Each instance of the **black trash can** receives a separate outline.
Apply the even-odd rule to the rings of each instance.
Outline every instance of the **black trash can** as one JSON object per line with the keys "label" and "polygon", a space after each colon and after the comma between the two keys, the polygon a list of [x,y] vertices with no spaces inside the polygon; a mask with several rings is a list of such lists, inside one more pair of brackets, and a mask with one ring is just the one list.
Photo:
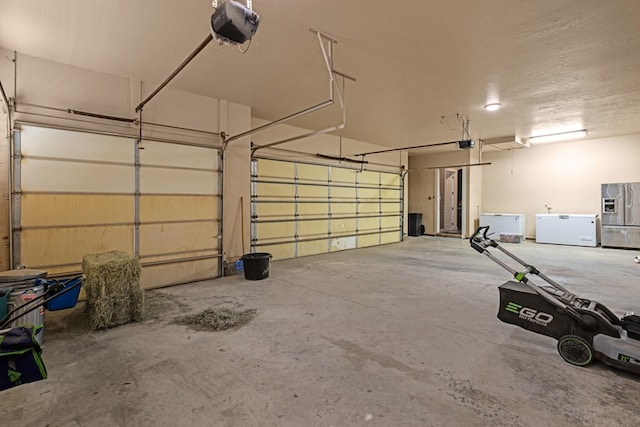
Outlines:
{"label": "black trash can", "polygon": [[420,236],[424,234],[422,230],[422,213],[409,213],[408,218],[408,236]]}
{"label": "black trash can", "polygon": [[268,253],[250,253],[242,256],[245,279],[250,280],[261,280],[267,278],[269,274],[270,259],[272,258],[272,255]]}

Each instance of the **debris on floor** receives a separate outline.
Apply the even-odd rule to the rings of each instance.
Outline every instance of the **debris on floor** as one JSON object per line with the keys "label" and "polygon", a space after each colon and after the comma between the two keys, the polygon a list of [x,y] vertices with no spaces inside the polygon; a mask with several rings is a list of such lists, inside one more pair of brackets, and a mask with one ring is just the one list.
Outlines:
{"label": "debris on floor", "polygon": [[225,307],[215,307],[195,314],[182,316],[175,319],[175,323],[183,325],[189,325],[201,330],[206,330],[219,331],[231,328],[245,325],[253,319],[257,313],[257,309],[250,309],[241,311]]}

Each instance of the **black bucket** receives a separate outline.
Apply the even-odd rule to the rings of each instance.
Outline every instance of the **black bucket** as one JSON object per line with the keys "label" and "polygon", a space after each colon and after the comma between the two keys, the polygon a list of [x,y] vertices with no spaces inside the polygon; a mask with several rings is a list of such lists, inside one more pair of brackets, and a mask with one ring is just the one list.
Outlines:
{"label": "black bucket", "polygon": [[267,278],[269,275],[269,266],[272,255],[268,253],[249,253],[242,256],[245,279],[250,280],[261,280]]}

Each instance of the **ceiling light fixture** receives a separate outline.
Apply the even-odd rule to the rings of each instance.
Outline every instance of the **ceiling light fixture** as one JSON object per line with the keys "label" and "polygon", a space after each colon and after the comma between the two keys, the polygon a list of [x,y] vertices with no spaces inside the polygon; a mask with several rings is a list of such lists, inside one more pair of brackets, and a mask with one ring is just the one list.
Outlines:
{"label": "ceiling light fixture", "polygon": [[538,143],[543,143],[554,142],[584,137],[587,135],[587,131],[584,129],[581,130],[552,134],[536,136],[529,137],[528,141],[533,144]]}
{"label": "ceiling light fixture", "polygon": [[484,109],[488,111],[495,111],[499,109],[502,105],[501,103],[491,103],[484,105]]}

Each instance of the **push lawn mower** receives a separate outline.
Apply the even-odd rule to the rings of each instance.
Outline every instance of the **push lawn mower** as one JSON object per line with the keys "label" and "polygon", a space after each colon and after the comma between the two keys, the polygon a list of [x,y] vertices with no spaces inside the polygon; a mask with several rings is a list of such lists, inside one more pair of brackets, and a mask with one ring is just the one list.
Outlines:
{"label": "push lawn mower", "polygon": [[[510,280],[499,286],[500,304],[497,317],[503,322],[516,325],[527,330],[558,339],[557,349],[564,360],[573,365],[586,366],[596,359],[615,367],[640,374],[640,315],[627,314],[620,318],[600,303],[579,297],[569,291],[542,273],[533,266],[526,263],[505,249],[487,235],[490,226],[482,226],[477,229],[470,238],[471,247],[489,258],[511,273],[515,280]],[[489,252],[488,247],[497,249],[524,267],[523,271],[517,271]],[[528,274],[534,274],[545,281],[547,285],[536,285],[528,279]]]}

